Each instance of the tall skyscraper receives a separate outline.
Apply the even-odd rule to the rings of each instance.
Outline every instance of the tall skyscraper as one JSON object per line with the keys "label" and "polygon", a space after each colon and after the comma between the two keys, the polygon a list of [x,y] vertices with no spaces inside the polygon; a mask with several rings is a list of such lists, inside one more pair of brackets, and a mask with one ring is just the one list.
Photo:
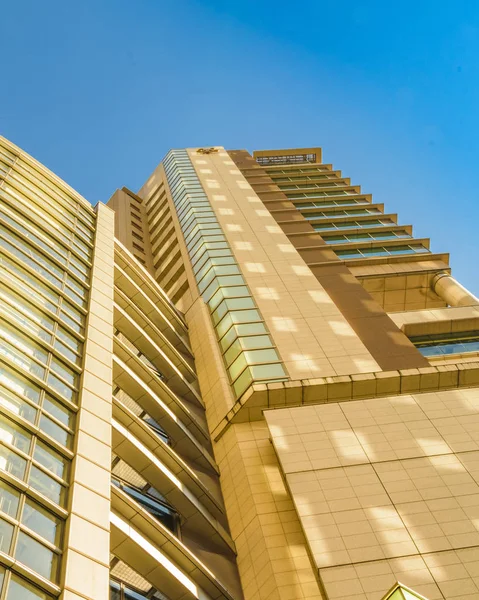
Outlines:
{"label": "tall skyscraper", "polygon": [[247,153],[214,147],[171,150],[139,191],[118,189],[106,204],[91,205],[60,179],[8,141],[0,137],[0,600],[290,600],[473,599],[479,597],[479,300],[452,277],[447,254],[429,252],[429,240],[414,238],[411,225],[404,225],[322,158],[320,147]]}

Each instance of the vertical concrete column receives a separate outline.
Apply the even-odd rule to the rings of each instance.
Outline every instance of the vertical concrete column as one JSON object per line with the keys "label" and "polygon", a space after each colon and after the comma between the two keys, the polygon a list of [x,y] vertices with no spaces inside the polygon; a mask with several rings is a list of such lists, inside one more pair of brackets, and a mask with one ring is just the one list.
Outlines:
{"label": "vertical concrete column", "polygon": [[75,456],[72,466],[69,510],[70,514],[67,522],[62,583],[63,591],[62,600],[107,600],[109,596],[109,559],[110,537],[109,529],[111,446],[112,382],[114,251],[114,211],[100,203],[97,207],[97,223],[91,280],[91,289],[84,352],[84,370],[82,374],[75,442]]}
{"label": "vertical concrete column", "polygon": [[476,297],[459,283],[453,277],[446,273],[439,273],[432,279],[432,288],[435,293],[451,307],[479,305],[479,299]]}

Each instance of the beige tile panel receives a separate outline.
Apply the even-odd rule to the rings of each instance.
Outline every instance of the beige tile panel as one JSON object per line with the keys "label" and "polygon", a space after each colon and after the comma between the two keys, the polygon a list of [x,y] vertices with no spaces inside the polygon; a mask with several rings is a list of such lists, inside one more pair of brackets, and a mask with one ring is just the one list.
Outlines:
{"label": "beige tile panel", "polygon": [[362,400],[346,403],[265,411],[268,427],[311,553],[330,599],[379,599],[398,579],[429,598],[474,598],[479,589],[479,442],[479,387],[475,388]]}
{"label": "beige tile panel", "polygon": [[380,370],[376,362],[315,277],[227,153],[220,149],[218,153],[200,157],[194,150],[189,150],[189,155],[248,284],[269,329],[291,378],[298,379]]}
{"label": "beige tile panel", "polygon": [[323,569],[320,575],[329,600],[380,600],[385,594],[398,580],[431,600],[445,600],[430,571],[424,557],[418,556],[400,558],[370,562],[364,562],[360,564]]}
{"label": "beige tile panel", "polygon": [[208,425],[211,431],[219,424],[221,420],[233,406],[235,401],[215,333],[207,307],[202,298],[198,297],[187,312],[185,316],[189,329],[190,342],[195,359],[196,370],[202,398],[205,405]]}
{"label": "beige tile panel", "polygon": [[236,545],[238,566],[246,600],[322,600],[322,596],[308,555],[306,541],[301,530],[301,526],[290,496],[285,486],[274,450],[269,440],[269,430],[264,422],[238,424],[231,427],[215,446],[215,455],[220,468],[222,487],[231,533]]}
{"label": "beige tile panel", "polygon": [[424,596],[430,600],[475,600],[479,595],[479,550],[474,548],[425,554],[421,556],[409,557],[330,568],[321,571],[321,579],[330,600],[379,600],[390,587],[398,580]]}
{"label": "beige tile panel", "polygon": [[[81,382],[76,438],[76,456],[73,463],[70,493],[70,514],[67,522],[62,569],[62,584],[65,599],[79,597],[85,600],[95,600],[108,597],[109,555],[109,516],[110,494],[112,356],[111,341],[113,333],[113,301],[114,219],[113,212],[103,204],[98,204],[97,227],[91,279],[92,293],[90,299],[89,311],[84,350],[84,371]],[[90,330],[93,334],[90,341]]]}

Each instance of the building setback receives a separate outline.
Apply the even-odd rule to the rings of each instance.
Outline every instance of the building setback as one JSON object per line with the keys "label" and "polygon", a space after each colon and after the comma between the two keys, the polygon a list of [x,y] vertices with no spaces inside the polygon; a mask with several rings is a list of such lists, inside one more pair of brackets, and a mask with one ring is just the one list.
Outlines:
{"label": "building setback", "polygon": [[429,240],[414,238],[412,230],[322,159],[320,148],[228,152],[220,146],[171,150],[138,192],[119,188],[106,204],[91,205],[69,186],[13,144],[0,137],[0,600],[382,600],[465,600],[479,597],[479,300],[452,277],[447,254],[429,252]]}

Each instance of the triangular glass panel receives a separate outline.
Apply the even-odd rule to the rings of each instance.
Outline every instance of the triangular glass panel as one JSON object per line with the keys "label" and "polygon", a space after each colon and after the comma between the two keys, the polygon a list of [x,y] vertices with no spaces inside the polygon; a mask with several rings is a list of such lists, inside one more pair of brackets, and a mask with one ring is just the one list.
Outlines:
{"label": "triangular glass panel", "polygon": [[425,597],[409,588],[401,583],[397,582],[386,594],[381,600],[427,600]]}

